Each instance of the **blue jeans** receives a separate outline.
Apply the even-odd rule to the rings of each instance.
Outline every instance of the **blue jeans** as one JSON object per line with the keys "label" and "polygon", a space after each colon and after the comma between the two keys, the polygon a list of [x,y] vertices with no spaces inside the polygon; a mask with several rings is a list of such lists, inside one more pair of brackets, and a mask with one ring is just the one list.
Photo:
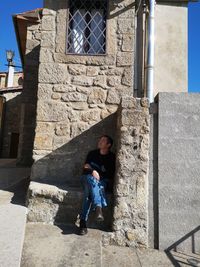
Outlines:
{"label": "blue jeans", "polygon": [[105,193],[106,181],[102,180],[103,181],[99,181],[96,179],[90,174],[86,175],[81,176],[81,183],[83,188],[84,194],[83,202],[82,211],[80,218],[81,219],[87,221],[88,219],[89,213],[92,207],[94,209],[98,206],[102,207],[106,207],[107,206],[107,202],[105,197]]}

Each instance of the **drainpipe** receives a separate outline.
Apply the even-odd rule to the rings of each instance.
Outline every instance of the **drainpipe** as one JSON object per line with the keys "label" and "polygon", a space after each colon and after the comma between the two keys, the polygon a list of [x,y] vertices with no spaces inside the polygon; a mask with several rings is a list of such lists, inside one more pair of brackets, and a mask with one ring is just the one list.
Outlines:
{"label": "drainpipe", "polygon": [[[143,84],[144,74],[144,62],[142,62],[142,77],[140,77],[138,72],[140,69],[140,63],[138,59],[138,52],[139,54],[141,47],[138,51],[138,38],[141,36],[138,36],[138,15],[140,19],[141,14],[142,16],[142,29],[143,33],[142,40],[140,40],[142,44],[142,48],[143,58],[144,60],[145,54],[145,44],[144,46],[145,41],[146,27],[145,28],[146,18],[146,12],[147,14],[146,5],[146,0],[140,0],[138,4],[138,6],[135,12],[135,35],[136,39],[134,47],[135,54],[134,57],[134,96],[137,97],[141,97],[143,88],[144,88]],[[141,81],[142,79],[142,83]]]}
{"label": "drainpipe", "polygon": [[147,87],[146,85],[147,91],[147,98],[148,98],[150,103],[153,103],[154,101],[154,59],[154,49],[155,43],[154,39],[155,25],[154,21],[155,9],[155,0],[149,0],[149,7],[148,26],[148,44],[147,63],[146,69],[147,73]]}

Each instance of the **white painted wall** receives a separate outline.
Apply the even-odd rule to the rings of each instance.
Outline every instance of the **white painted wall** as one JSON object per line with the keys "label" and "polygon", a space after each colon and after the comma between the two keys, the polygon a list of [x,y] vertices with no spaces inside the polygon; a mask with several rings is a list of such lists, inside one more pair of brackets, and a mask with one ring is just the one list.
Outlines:
{"label": "white painted wall", "polygon": [[188,88],[188,21],[188,15],[187,4],[172,4],[174,3],[166,4],[162,4],[160,3],[156,5],[155,12],[155,69],[154,92],[154,96],[159,92],[187,92]]}

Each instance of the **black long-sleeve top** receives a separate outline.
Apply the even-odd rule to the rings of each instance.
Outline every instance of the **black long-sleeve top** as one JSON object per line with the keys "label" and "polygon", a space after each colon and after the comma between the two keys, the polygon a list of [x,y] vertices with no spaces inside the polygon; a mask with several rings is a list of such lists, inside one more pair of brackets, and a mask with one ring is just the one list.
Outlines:
{"label": "black long-sleeve top", "polygon": [[115,154],[110,151],[108,154],[104,155],[100,154],[100,150],[99,149],[95,149],[97,150],[90,151],[87,156],[85,163],[90,165],[92,169],[91,170],[87,170],[87,172],[92,173],[93,170],[96,170],[99,174],[101,179],[106,179],[108,182],[108,187],[109,191],[111,190],[115,173]]}

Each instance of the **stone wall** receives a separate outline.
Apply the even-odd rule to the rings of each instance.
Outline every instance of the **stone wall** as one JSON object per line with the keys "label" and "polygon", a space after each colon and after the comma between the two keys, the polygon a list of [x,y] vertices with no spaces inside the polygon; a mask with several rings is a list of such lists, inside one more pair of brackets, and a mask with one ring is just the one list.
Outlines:
{"label": "stone wall", "polygon": [[148,100],[144,98],[140,99],[132,98],[122,98],[122,103],[118,113],[118,128],[117,162],[116,178],[114,191],[115,199],[113,228],[114,233],[104,236],[104,243],[115,244],[125,246],[143,246],[147,247],[148,243],[147,215],[148,191],[148,179],[149,157],[149,125],[150,121]]}
{"label": "stone wall", "polygon": [[36,113],[37,99],[38,77],[39,56],[40,48],[40,44],[41,34],[40,30],[41,24],[29,24],[27,28],[27,36],[26,49],[26,53],[24,61],[24,82],[22,96],[21,114],[20,133],[19,147],[18,160],[18,164],[23,165],[31,165],[33,162],[32,156],[34,136],[35,135]]}
{"label": "stone wall", "polygon": [[20,116],[21,112],[22,90],[18,90],[20,91],[13,91],[9,92],[3,91],[5,92],[0,94],[5,97],[6,101],[5,106],[5,112],[4,116],[3,125],[2,144],[2,150],[0,154],[1,158],[9,158],[10,156],[11,142],[11,137],[12,133],[19,134],[20,130]]}
{"label": "stone wall", "polygon": [[[34,162],[31,179],[39,181],[57,182],[61,183],[64,182],[76,184],[81,171],[81,167],[85,158],[87,151],[95,147],[97,139],[101,134],[109,134],[115,139],[116,118],[115,114],[122,95],[132,95],[133,81],[133,71],[132,66],[133,62],[134,24],[134,5],[133,1],[127,0],[119,4],[114,1],[109,1],[109,8],[107,26],[107,50],[105,55],[90,56],[72,55],[66,54],[67,10],[67,6],[65,1],[51,1],[47,3],[50,9],[44,9],[41,27],[41,43],[40,56],[39,75],[36,135],[34,141]],[[50,10],[51,8],[57,11]]]}

